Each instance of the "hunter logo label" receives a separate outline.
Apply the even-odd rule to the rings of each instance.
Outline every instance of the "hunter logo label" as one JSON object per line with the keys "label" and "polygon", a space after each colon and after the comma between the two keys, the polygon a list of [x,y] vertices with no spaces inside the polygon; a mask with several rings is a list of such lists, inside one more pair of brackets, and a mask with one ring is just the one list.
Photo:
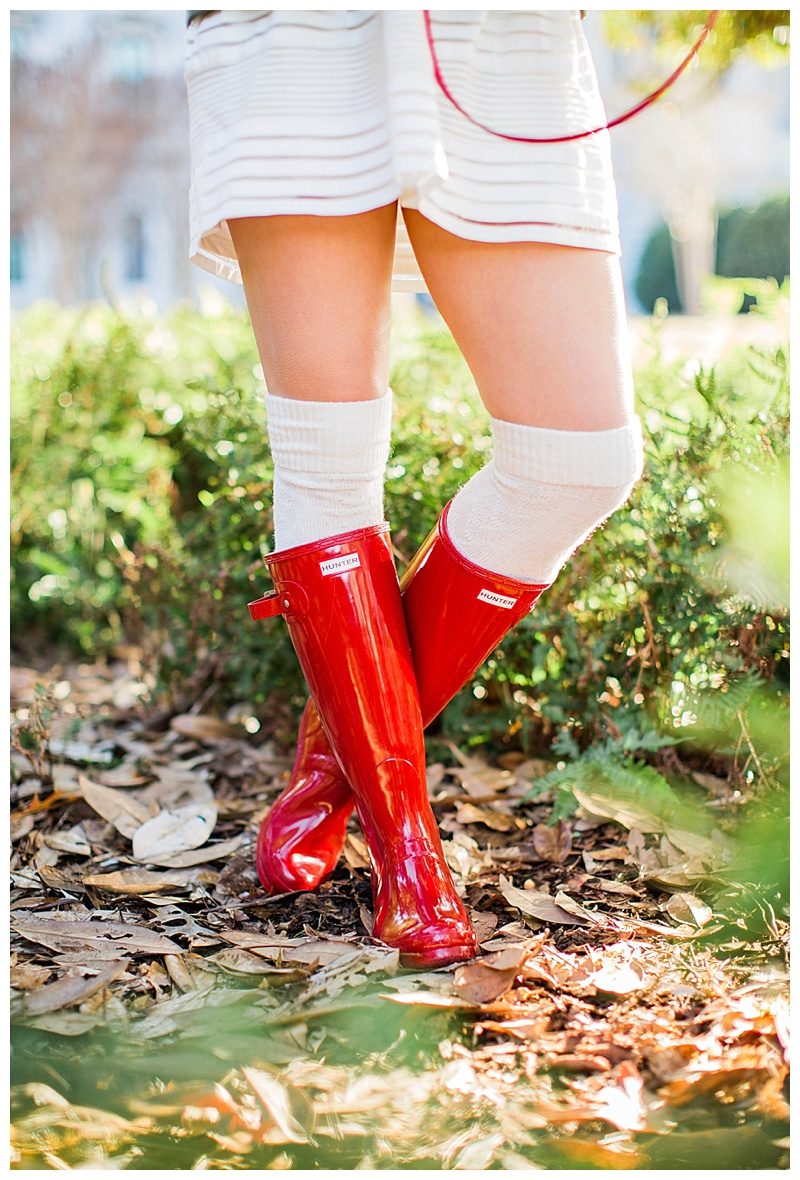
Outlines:
{"label": "hunter logo label", "polygon": [[360,559],[358,553],[352,553],[340,557],[327,560],[320,563],[320,569],[323,576],[327,576],[344,572],[360,567]]}
{"label": "hunter logo label", "polygon": [[506,609],[512,609],[516,604],[518,599],[500,595],[487,589],[482,589],[477,596],[479,601]]}

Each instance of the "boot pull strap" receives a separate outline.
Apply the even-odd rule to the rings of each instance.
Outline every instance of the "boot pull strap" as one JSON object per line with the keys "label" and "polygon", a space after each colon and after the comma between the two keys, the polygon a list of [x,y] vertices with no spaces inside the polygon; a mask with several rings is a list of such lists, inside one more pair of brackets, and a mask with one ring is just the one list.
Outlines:
{"label": "boot pull strap", "polygon": [[302,618],[308,608],[308,598],[302,587],[294,583],[288,583],[280,591],[272,591],[247,605],[251,619],[256,621],[283,615],[289,618]]}
{"label": "boot pull strap", "polygon": [[277,616],[283,613],[284,607],[277,592],[273,591],[256,600],[248,603],[248,609],[251,619],[255,621]]}

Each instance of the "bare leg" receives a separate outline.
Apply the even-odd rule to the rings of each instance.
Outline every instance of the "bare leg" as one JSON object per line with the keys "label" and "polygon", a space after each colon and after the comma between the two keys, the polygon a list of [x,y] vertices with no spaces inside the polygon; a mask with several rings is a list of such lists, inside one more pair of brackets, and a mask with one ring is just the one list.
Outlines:
{"label": "bare leg", "polygon": [[276,548],[287,548],[382,521],[383,478],[390,444],[391,398],[386,395],[389,358],[390,285],[396,220],[396,203],[358,215],[341,217],[277,216],[231,220],[230,227],[242,273],[247,301],[268,388],[267,417],[274,469],[273,512]]}
{"label": "bare leg", "polygon": [[[374,935],[400,950],[401,962],[418,968],[470,958],[478,944],[449,872],[427,793],[422,722],[399,591],[387,535],[380,529],[382,479],[389,448],[388,348],[391,274],[397,206],[392,205],[357,217],[319,220],[298,217],[245,220],[231,227],[270,395],[267,400],[270,442],[275,468],[274,495],[277,551],[267,561],[301,666],[314,695],[324,735],[308,706],[292,779],[271,810],[259,832],[257,862],[261,881],[269,891],[309,887],[335,863],[354,796],[373,867]],[[353,794],[338,769],[345,769]],[[331,759],[326,734],[337,757]]]}
{"label": "bare leg", "polygon": [[[358,524],[381,521],[382,466],[375,482],[365,470],[357,481],[348,457],[333,453],[337,419],[367,416],[360,433],[378,427],[369,413],[387,389],[389,355],[390,284],[396,221],[396,203],[361,215],[337,217],[292,216],[228,219],[240,266],[250,315],[268,389],[275,395],[270,431],[275,469],[273,506],[278,550],[315,538],[298,530],[311,528],[320,537],[348,530],[354,521],[342,519],[340,464],[346,477],[344,491],[379,485],[363,501],[359,492],[354,509],[375,510]],[[324,734],[318,713],[309,700],[301,723],[295,767],[289,786],[281,793],[261,826],[257,844],[257,867],[262,882],[269,893],[314,888],[337,863],[354,800]],[[300,464],[293,463],[292,447],[300,445]],[[324,419],[332,429],[314,431]],[[327,447],[320,455],[320,433]]]}
{"label": "bare leg", "polygon": [[620,267],[616,256],[593,250],[540,243],[485,243],[465,240],[441,228],[415,210],[402,209],[414,252],[430,291],[469,366],[487,410],[493,417],[516,423],[563,430],[607,430],[621,425],[630,418],[633,394]]}
{"label": "bare leg", "polygon": [[241,269],[248,307],[269,390],[283,397],[317,401],[359,401],[382,396],[387,388],[389,354],[390,288],[396,218],[396,202],[362,214],[336,217],[284,216],[232,219],[228,223]]}
{"label": "bare leg", "polygon": [[436,226],[417,211],[403,209],[410,239],[429,289],[473,373],[480,394],[492,420],[493,459],[460,490],[449,509],[448,526],[457,551],[481,568],[528,583],[550,584],[574,549],[613,511],[625,501],[642,466],[638,424],[632,420],[633,393],[620,269],[617,258],[605,252],[540,243],[484,243],[465,240]]}
{"label": "bare leg", "polygon": [[[617,260],[599,252],[528,244],[493,246],[460,240],[411,211],[404,211],[411,239],[430,289],[471,368],[490,414],[522,428],[539,426],[562,432],[614,430],[631,417],[632,388],[625,339],[624,309]],[[267,889],[311,889],[334,867],[342,846],[352,795],[327,748],[314,711],[308,709],[291,782],[259,832],[259,873]],[[406,618],[413,636],[431,610],[448,621],[439,628],[452,650],[423,675],[417,660],[418,683],[424,695],[423,713],[429,721],[458,687],[454,666],[466,677],[511,623],[503,609],[477,645],[470,612],[475,606],[474,570],[453,574],[458,563],[449,558],[449,598],[427,585],[413,596],[414,574],[406,589]],[[528,507],[511,523],[525,522],[538,542],[555,519],[558,531],[565,513],[559,488],[548,490],[545,517]],[[578,501],[590,503],[590,526],[603,511],[596,488],[578,489]],[[489,578],[482,583],[503,598],[513,593],[519,601],[522,588]],[[493,542],[504,534],[505,520],[489,529]],[[429,577],[433,561],[419,567]],[[573,541],[578,537],[574,520],[570,520]],[[427,656],[423,643],[414,656]]]}

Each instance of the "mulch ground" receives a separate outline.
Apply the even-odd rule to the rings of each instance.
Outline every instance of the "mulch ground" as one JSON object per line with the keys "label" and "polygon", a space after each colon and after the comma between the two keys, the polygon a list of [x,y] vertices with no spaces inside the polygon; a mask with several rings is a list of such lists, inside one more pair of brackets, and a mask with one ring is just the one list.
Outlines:
{"label": "mulch ground", "polygon": [[[785,923],[739,888],[739,908],[718,907],[726,874],[712,857],[727,841],[641,823],[641,815],[610,813],[584,792],[577,816],[549,826],[550,798],[525,796],[548,764],[509,753],[493,766],[453,748],[453,766],[430,765],[429,785],[448,860],[482,941],[480,959],[459,967],[417,974],[399,970],[396,952],[372,940],[367,852],[354,820],[339,867],[316,893],[266,898],[255,876],[252,853],[259,821],[286,780],[291,756],[241,725],[197,713],[171,718],[167,728],[148,730],[137,662],[12,670],[11,830],[13,845],[11,890],[14,1160],[17,1168],[618,1168],[787,1167],[788,994]],[[714,816],[725,819],[724,781],[712,782]]]}

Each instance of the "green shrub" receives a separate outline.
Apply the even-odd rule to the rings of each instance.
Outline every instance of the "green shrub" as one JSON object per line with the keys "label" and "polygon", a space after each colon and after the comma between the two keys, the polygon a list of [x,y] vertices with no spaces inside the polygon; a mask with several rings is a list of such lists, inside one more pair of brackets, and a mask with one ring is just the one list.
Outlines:
{"label": "green shrub", "polygon": [[[124,642],[140,645],[153,681],[153,705],[183,711],[199,700],[219,712],[242,704],[260,717],[265,730],[286,741],[306,695],[284,625],[250,623],[245,604],[270,587],[260,557],[271,539],[271,461],[265,440],[261,377],[246,316],[228,310],[209,317],[181,307],[165,318],[125,317],[107,307],[68,312],[41,305],[17,316],[14,323],[12,450],[13,629],[21,652],[56,642],[91,656]],[[647,473],[629,503],[582,547],[527,619],[514,631],[443,715],[440,732],[465,744],[545,750],[556,735],[569,732],[579,748],[616,731],[680,728],[686,693],[724,687],[746,670],[783,685],[786,677],[786,616],[712,577],[728,533],[715,482],[728,464],[759,472],[785,455],[787,427],[786,358],[782,351],[741,350],[710,373],[689,371],[683,361],[664,363],[654,325],[652,357],[636,376],[647,441]],[[441,506],[486,459],[489,433],[471,378],[449,335],[438,325],[395,328],[396,417],[385,501],[400,565],[408,560],[434,523]]]}
{"label": "green shrub", "polygon": [[670,232],[666,223],[662,222],[656,226],[649,236],[642,253],[634,286],[635,295],[641,307],[650,313],[659,299],[665,299],[671,313],[681,313],[683,308],[678,289]]}
{"label": "green shrub", "polygon": [[779,197],[762,203],[754,209],[736,208],[721,214],[719,219],[715,270],[718,275],[730,277],[773,278],[781,284],[790,271],[789,233],[790,227],[788,198]]}
{"label": "green shrub", "polygon": [[[736,207],[720,211],[718,218],[715,263],[715,274],[728,277],[775,278],[781,284],[789,272],[789,199],[777,196],[753,208]],[[646,311],[652,311],[657,299],[665,299],[671,312],[678,313],[683,310],[678,289],[670,234],[667,225],[661,221],[653,230],[644,247],[634,285],[635,297]],[[741,310],[746,312],[754,303],[752,296],[745,296]]]}

